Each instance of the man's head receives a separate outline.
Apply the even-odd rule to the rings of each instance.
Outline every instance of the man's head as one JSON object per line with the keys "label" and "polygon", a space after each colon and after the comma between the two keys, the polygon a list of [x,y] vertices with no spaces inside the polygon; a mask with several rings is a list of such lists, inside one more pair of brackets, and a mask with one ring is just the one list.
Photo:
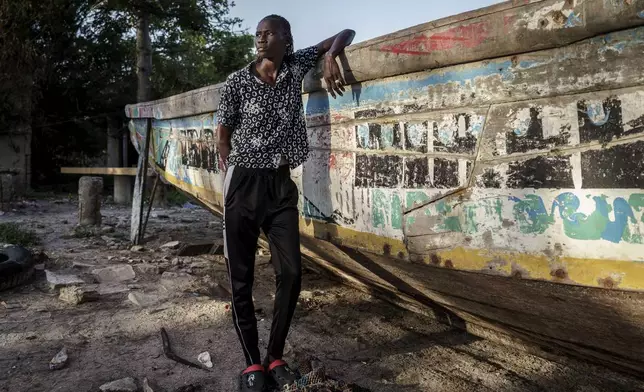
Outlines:
{"label": "man's head", "polygon": [[258,25],[255,37],[255,44],[258,54],[259,59],[267,58],[268,59],[275,59],[282,58],[293,53],[293,40],[291,32],[290,23],[283,17],[276,15],[269,15],[261,20]]}

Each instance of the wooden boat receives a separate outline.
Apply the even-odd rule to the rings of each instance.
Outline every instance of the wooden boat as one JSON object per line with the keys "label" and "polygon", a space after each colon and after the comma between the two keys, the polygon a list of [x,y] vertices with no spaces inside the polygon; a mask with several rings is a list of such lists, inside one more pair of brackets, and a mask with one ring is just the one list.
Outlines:
{"label": "wooden boat", "polygon": [[[644,0],[516,0],[403,30],[350,47],[341,60],[351,91],[334,101],[322,88],[320,67],[310,73],[303,84],[303,98],[312,151],[307,163],[292,173],[300,189],[302,248],[307,259],[356,285],[413,310],[431,314],[477,335],[516,344],[545,356],[553,353],[575,355],[639,375],[644,371],[644,71]],[[216,111],[221,84],[156,101],[126,106],[133,142],[138,148],[145,137],[147,120],[152,118],[149,162],[164,180],[191,195],[214,213],[221,212],[223,175],[218,169],[215,137]]]}

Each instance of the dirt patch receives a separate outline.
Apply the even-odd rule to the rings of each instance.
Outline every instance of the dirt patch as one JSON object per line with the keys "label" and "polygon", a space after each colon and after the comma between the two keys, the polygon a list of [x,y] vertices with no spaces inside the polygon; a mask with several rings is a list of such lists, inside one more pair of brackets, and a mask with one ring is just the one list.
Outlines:
{"label": "dirt patch", "polygon": [[[29,283],[0,296],[0,391],[98,391],[102,384],[131,377],[141,387],[145,378],[159,386],[158,390],[172,392],[180,390],[237,391],[237,375],[244,363],[239,342],[232,326],[226,268],[221,255],[178,257],[176,246],[162,246],[174,241],[197,244],[221,238],[221,223],[212,214],[199,208],[175,208],[153,211],[143,247],[132,251],[127,243],[130,210],[108,204],[103,206],[103,229],[74,235],[77,200],[35,200],[0,217],[0,222],[13,222],[37,234],[43,251],[50,257]],[[383,302],[305,269],[302,292],[287,345],[287,359],[295,364],[305,358],[322,366],[328,376],[375,391],[620,391],[644,389],[641,381],[599,367],[568,359],[553,362],[483,340]],[[269,254],[257,257],[255,296],[261,348],[263,352],[269,336],[275,283]],[[71,290],[98,293],[98,299],[90,301],[63,301],[47,281],[45,270],[82,279],[84,283]],[[166,328],[176,354],[198,364],[198,355],[207,351],[214,366],[211,370],[192,368],[168,359],[163,353],[160,330]],[[60,370],[50,370],[50,362],[64,347],[69,358]]]}

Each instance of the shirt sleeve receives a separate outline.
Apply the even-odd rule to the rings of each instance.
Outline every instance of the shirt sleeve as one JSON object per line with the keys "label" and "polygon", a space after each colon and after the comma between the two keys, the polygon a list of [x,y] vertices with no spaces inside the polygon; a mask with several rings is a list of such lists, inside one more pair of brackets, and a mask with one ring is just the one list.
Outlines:
{"label": "shirt sleeve", "polygon": [[316,65],[319,57],[319,52],[317,46],[310,46],[310,47],[298,50],[293,54],[294,62],[302,71],[302,77],[311,69]]}
{"label": "shirt sleeve", "polygon": [[239,89],[236,86],[235,80],[233,75],[226,80],[220,96],[220,102],[218,107],[217,116],[218,123],[229,128],[234,129],[239,124],[240,114],[240,98],[238,93]]}

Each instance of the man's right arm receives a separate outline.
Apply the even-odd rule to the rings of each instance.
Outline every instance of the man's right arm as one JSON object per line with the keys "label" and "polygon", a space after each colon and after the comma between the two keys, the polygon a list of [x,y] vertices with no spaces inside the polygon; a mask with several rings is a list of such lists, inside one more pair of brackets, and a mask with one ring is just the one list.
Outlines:
{"label": "man's right arm", "polygon": [[231,75],[227,80],[221,92],[219,107],[217,114],[218,120],[217,133],[219,156],[220,156],[219,163],[221,169],[225,171],[227,168],[227,161],[231,148],[231,135],[235,128],[239,124],[240,118],[240,100],[237,88],[234,87],[235,81],[235,75]]}
{"label": "man's right arm", "polygon": [[225,125],[219,124],[217,128],[218,139],[219,161],[219,166],[222,171],[226,171],[228,165],[226,164],[231,147],[231,129]]}

